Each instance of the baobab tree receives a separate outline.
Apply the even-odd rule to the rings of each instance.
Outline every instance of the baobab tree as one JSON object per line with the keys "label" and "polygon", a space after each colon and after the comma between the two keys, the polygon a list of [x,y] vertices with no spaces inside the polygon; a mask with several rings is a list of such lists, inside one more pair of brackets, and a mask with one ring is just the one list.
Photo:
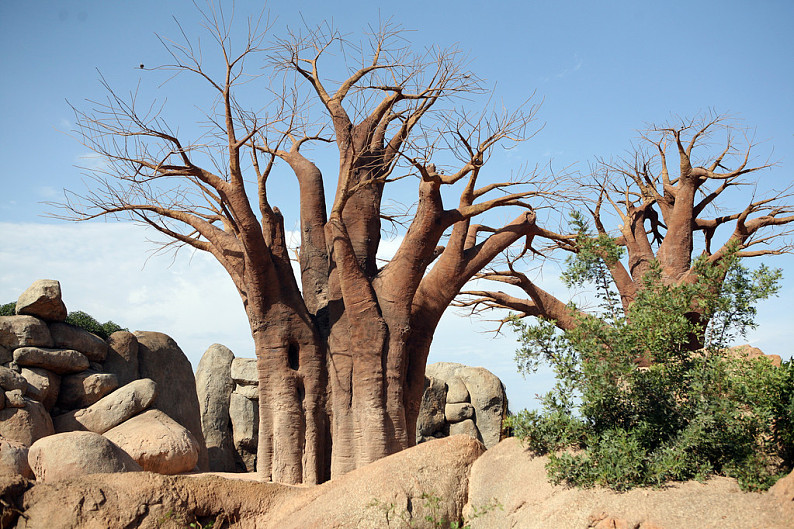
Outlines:
{"label": "baobab tree", "polygon": [[[463,67],[454,49],[412,53],[400,32],[386,25],[357,47],[329,27],[289,35],[265,45],[266,34],[251,23],[242,49],[232,46],[232,32],[219,11],[209,9],[203,15],[221,63],[213,65],[197,41],[163,41],[173,60],[159,69],[190,76],[215,94],[204,107],[211,131],[196,140],[165,119],[166,106],[141,105],[135,95],[125,100],[107,84],[107,100],[76,112],[82,142],[105,160],[84,193],[67,193],[65,216],[77,221],[108,217],[136,220],[157,230],[176,244],[211,253],[230,275],[242,300],[255,344],[259,381],[260,418],[257,469],[262,479],[290,483],[317,483],[413,445],[428,351],[439,319],[464,284],[513,243],[528,238],[557,237],[539,226],[538,207],[549,197],[546,183],[533,172],[518,178],[504,176],[483,184],[486,163],[497,147],[528,138],[535,108],[527,105],[515,113],[487,111],[474,115],[458,107],[483,89],[480,81]],[[416,202],[405,219],[400,246],[386,263],[377,260],[384,219],[395,220],[383,209],[387,190],[413,182]],[[275,202],[297,199],[301,237],[298,249],[290,249],[284,217]],[[297,196],[270,196],[267,185],[286,174],[297,179]],[[513,209],[514,220],[493,228],[473,221],[496,208]],[[323,173],[309,146],[333,147],[339,166]],[[336,180],[332,199],[326,197],[327,174]],[[294,276],[291,250],[296,250],[300,278]],[[263,65],[272,76],[255,77]],[[444,189],[456,189],[453,204]],[[335,52],[348,62],[329,59]]]}
{"label": "baobab tree", "polygon": [[[701,256],[710,267],[720,265],[727,259],[758,257],[791,252],[791,225],[794,221],[794,208],[791,204],[793,186],[788,180],[776,189],[768,174],[763,181],[760,173],[774,166],[770,162],[753,163],[753,155],[757,147],[748,131],[727,116],[710,113],[694,119],[683,119],[673,124],[651,127],[641,134],[639,143],[628,156],[617,160],[598,160],[589,176],[579,180],[581,192],[572,206],[591,218],[595,231],[584,239],[576,237],[557,237],[543,253],[562,252],[571,255],[581,251],[583,242],[591,242],[598,237],[608,237],[625,250],[624,260],[609,254],[607,246],[595,249],[608,271],[624,311],[635,299],[650,268],[658,262],[661,280],[667,286],[697,281],[696,257]],[[519,287],[527,297],[491,290],[470,290],[463,293],[457,303],[478,312],[493,309],[509,309],[520,317],[539,317],[553,321],[560,330],[570,330],[587,314],[546,291],[519,269],[519,262],[527,253],[508,258],[506,269],[483,271],[476,277]],[[686,316],[704,328],[708,322],[701,307],[695,306]],[[690,347],[702,348],[704,338],[693,336]]]}

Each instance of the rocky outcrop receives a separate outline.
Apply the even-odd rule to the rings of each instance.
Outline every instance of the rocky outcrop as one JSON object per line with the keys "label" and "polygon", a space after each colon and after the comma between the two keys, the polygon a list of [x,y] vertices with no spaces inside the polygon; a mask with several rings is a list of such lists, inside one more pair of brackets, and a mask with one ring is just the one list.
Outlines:
{"label": "rocky outcrop", "polygon": [[[503,385],[499,379],[489,371],[481,367],[471,367],[455,363],[440,362],[428,365],[426,371],[427,382],[417,427],[417,442],[420,443],[432,438],[462,434],[469,435],[483,442],[487,448],[494,446],[502,439],[502,424],[508,410],[506,393]],[[443,393],[444,402],[438,401]],[[441,417],[439,410],[443,410],[443,421]],[[439,390],[439,386],[445,387],[443,392]]]}
{"label": "rocky outcrop", "polygon": [[21,315],[30,315],[45,320],[56,322],[60,322],[65,320],[67,316],[67,311],[62,299],[60,282],[54,280],[43,279],[36,281],[26,290],[20,295],[16,303],[16,314]]}
{"label": "rocky outcrop", "polygon": [[208,470],[208,457],[202,430],[201,414],[196,389],[196,383],[191,364],[174,340],[162,333],[138,331],[134,333],[138,342],[138,359],[139,377],[148,378],[157,383],[159,396],[154,406],[185,427],[193,434],[200,446],[198,466],[202,470]]}
{"label": "rocky outcrop", "polygon": [[40,439],[30,447],[28,458],[33,472],[37,480],[43,483],[97,473],[112,473],[141,471],[141,467],[128,454],[105,437],[92,432],[67,432]]}
{"label": "rocky outcrop", "polygon": [[105,432],[104,436],[130,455],[144,470],[169,475],[192,471],[198,462],[199,444],[189,431],[160,410],[148,410]]}
{"label": "rocky outcrop", "polygon": [[[56,281],[37,282],[16,303],[19,315],[0,317],[0,436],[11,443],[16,443],[25,449],[57,432],[88,431],[100,434],[118,426],[149,408],[156,407],[171,418],[157,421],[158,431],[172,433],[171,452],[206,452],[203,443],[194,379],[189,362],[173,340],[160,333],[140,333],[146,343],[140,352],[137,336],[124,330],[114,333],[107,342],[95,334],[65,323],[65,306],[60,298],[60,287]],[[155,381],[141,378],[139,364],[166,388],[163,398],[158,403]],[[16,457],[7,442],[3,445],[2,459],[10,461]],[[92,458],[90,453],[80,454],[76,444],[74,457]],[[181,454],[183,469],[192,456]],[[177,446],[176,437],[191,447]],[[196,466],[193,460],[187,471]],[[174,426],[172,419],[182,426]],[[185,428],[197,433],[186,433]]]}
{"label": "rocky outcrop", "polygon": [[661,489],[642,488],[620,493],[601,488],[579,489],[549,483],[545,467],[549,458],[534,456],[523,447],[517,438],[508,438],[491,448],[473,464],[469,478],[468,501],[463,513],[471,529],[501,529],[507,527],[518,527],[525,529],[608,527],[627,527],[633,529],[670,529],[696,527],[749,529],[758,527],[782,529],[791,527],[791,517],[773,503],[770,493],[743,493],[734,479],[715,477],[704,483],[694,482],[672,483]]}
{"label": "rocky outcrop", "polygon": [[208,453],[209,471],[233,472],[235,468],[235,456],[229,406],[234,384],[231,375],[231,366],[234,356],[232,351],[220,344],[213,344],[206,351],[199,362],[196,373],[196,389],[199,402],[203,432]]}
{"label": "rocky outcrop", "polygon": [[94,475],[52,483],[36,484],[14,500],[25,514],[17,521],[17,528],[82,529],[105,527],[144,527],[183,528],[194,522],[207,526],[211,522],[220,527],[271,529],[338,528],[383,528],[407,526],[423,529],[439,527],[424,516],[457,521],[466,496],[467,475],[472,464],[483,451],[481,444],[469,438],[457,437],[426,443],[380,460],[325,484],[312,487],[295,487],[202,475],[196,476],[165,476],[147,473],[136,474]]}

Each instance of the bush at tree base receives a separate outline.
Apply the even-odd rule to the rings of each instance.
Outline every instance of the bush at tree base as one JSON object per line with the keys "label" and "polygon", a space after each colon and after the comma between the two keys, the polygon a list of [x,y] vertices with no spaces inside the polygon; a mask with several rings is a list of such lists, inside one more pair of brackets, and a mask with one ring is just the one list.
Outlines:
{"label": "bush at tree base", "polygon": [[552,482],[583,486],[606,486],[618,490],[690,479],[702,480],[713,474],[735,477],[744,490],[765,490],[794,467],[794,361],[788,360],[777,369],[768,359],[737,358],[725,346],[754,325],[755,303],[777,293],[780,271],[762,267],[752,272],[742,266],[735,256],[714,267],[703,260],[696,262],[696,280],[671,285],[662,283],[658,264],[652,266],[635,301],[624,311],[609,283],[606,258],[620,259],[620,249],[609,237],[587,237],[585,223],[579,222],[582,251],[569,261],[564,278],[569,287],[594,283],[601,305],[597,313],[582,317],[574,329],[562,332],[549,320],[511,321],[522,345],[515,356],[521,373],[534,372],[540,363],[547,363],[555,373],[556,385],[542,398],[540,411],[523,411],[509,419],[509,426],[533,452],[550,455],[547,469]]}

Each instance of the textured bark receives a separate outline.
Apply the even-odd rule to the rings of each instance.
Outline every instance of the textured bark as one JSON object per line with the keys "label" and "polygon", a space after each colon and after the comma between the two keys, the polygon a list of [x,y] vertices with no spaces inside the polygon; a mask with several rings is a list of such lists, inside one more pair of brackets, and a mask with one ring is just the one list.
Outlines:
{"label": "textured bark", "polygon": [[[387,27],[368,42],[369,58],[345,70],[341,82],[337,71],[321,76],[321,58],[332,48],[344,57],[347,40],[322,28],[304,38],[290,36],[268,52],[268,61],[287,74],[284,92],[265,104],[268,113],[245,110],[236,95],[236,83],[261,48],[263,36],[250,27],[248,45],[235,55],[224,22],[207,12],[210,32],[222,48],[225,74],[211,78],[192,44],[169,44],[175,63],[165,67],[196,76],[217,92],[217,145],[186,145],[156,116],[140,116],[131,102],[121,99],[108,87],[109,103],[77,116],[85,144],[108,160],[109,171],[96,175],[95,188],[64,203],[69,219],[84,220],[105,216],[126,216],[147,224],[180,244],[211,253],[230,275],[241,297],[254,339],[260,385],[257,469],[262,478],[287,483],[318,483],[413,445],[428,352],[437,323],[462,286],[509,246],[526,237],[560,238],[539,228],[530,200],[541,195],[542,183],[512,180],[477,186],[483,164],[497,145],[523,140],[534,109],[508,114],[493,112],[475,118],[453,107],[455,95],[482,91],[478,81],[457,62],[456,53],[435,50],[412,57],[402,37]],[[376,260],[381,238],[384,198],[394,182],[408,173],[418,181],[415,210],[396,254],[385,265]],[[297,178],[300,222],[299,279],[294,276],[282,215],[270,202],[266,188],[276,166]],[[328,203],[321,168],[302,149],[308,143],[327,145],[338,155],[334,196]],[[472,224],[472,218],[505,206],[518,218],[506,226],[494,228]],[[446,149],[460,167],[438,171],[429,158]],[[441,188],[457,185],[460,197],[456,206],[445,205]],[[204,167],[197,152],[211,149],[217,165]]]}

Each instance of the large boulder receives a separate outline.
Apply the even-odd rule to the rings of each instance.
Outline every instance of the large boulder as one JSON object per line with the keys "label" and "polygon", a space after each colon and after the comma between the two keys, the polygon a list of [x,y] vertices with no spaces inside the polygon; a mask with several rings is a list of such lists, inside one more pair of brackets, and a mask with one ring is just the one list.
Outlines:
{"label": "large boulder", "polygon": [[620,493],[601,488],[581,489],[551,484],[547,477],[546,465],[549,458],[535,456],[523,447],[517,438],[507,438],[490,449],[473,464],[469,477],[468,502],[463,512],[471,529],[501,529],[507,527],[518,527],[525,529],[608,527],[647,528],[757,528],[782,529],[792,527],[790,515],[777,508],[766,493],[742,493],[735,479],[713,478],[703,483],[698,482],[672,483],[661,489],[640,488]]}
{"label": "large boulder", "polygon": [[103,364],[103,371],[116,375],[120,386],[123,386],[139,378],[138,363],[138,341],[134,334],[128,331],[115,331],[108,339],[108,345],[107,354]]}
{"label": "large boulder", "polygon": [[769,489],[768,494],[772,500],[780,506],[791,515],[794,520],[794,470],[786,476],[780,479]]}
{"label": "large boulder", "polygon": [[30,447],[28,457],[30,465],[37,480],[44,483],[95,473],[112,473],[141,471],[141,467],[124,451],[102,435],[91,432],[69,432],[53,435],[39,440]]}
{"label": "large boulder", "polygon": [[24,397],[22,407],[7,407],[0,411],[0,436],[17,442],[28,447],[39,439],[54,434],[52,419],[40,402]]}
{"label": "large boulder", "polygon": [[220,344],[214,344],[209,347],[200,360],[196,373],[196,390],[201,413],[202,428],[208,453],[209,471],[231,472],[235,471],[235,456],[233,438],[230,423],[229,407],[231,394],[234,389],[234,384],[230,372],[234,355],[232,351]]}
{"label": "large boulder", "polygon": [[138,341],[139,377],[152,379],[157,383],[159,396],[153,407],[159,409],[190,431],[199,443],[199,469],[208,470],[208,455],[202,430],[200,409],[196,392],[196,383],[191,363],[173,339],[162,333],[138,331],[134,333]]}
{"label": "large boulder", "polygon": [[778,355],[768,355],[758,348],[754,347],[749,344],[745,344],[729,348],[727,351],[729,355],[735,358],[743,358],[750,359],[763,358],[767,359],[776,367],[781,367],[782,361],[781,357]]}
{"label": "large boulder", "polygon": [[186,429],[160,410],[148,410],[105,432],[104,436],[126,452],[146,471],[164,474],[177,474],[190,471],[197,465],[199,445],[192,434]]}
{"label": "large boulder", "polygon": [[57,401],[58,407],[62,410],[69,410],[87,407],[95,403],[118,388],[119,384],[116,375],[108,373],[101,373],[91,370],[87,370],[82,372],[65,376],[61,380],[61,386]]}
{"label": "large boulder", "polygon": [[[479,434],[477,437],[489,448],[497,444],[502,438],[502,424],[507,412],[508,406],[506,394],[503,384],[493,373],[481,367],[471,367],[455,363],[440,362],[426,366],[426,376],[436,378],[443,381],[447,384],[457,385],[456,378],[465,385],[471,405],[474,409],[473,419]],[[455,388],[455,395],[457,401],[463,393],[462,388]]]}
{"label": "large boulder", "polygon": [[0,474],[16,474],[21,475],[27,478],[32,478],[33,474],[28,462],[28,447],[21,443],[0,436]]}
{"label": "large boulder", "polygon": [[42,403],[42,404],[47,411],[51,411],[59,395],[61,383],[61,377],[51,371],[41,368],[21,368],[21,376],[24,377],[28,384],[26,393],[29,397]]}
{"label": "large boulder", "polygon": [[58,374],[76,373],[87,369],[90,365],[88,358],[78,351],[69,349],[56,349],[25,346],[14,350],[14,362],[20,366],[35,367],[43,368]]}
{"label": "large boulder", "polygon": [[101,434],[152,406],[158,394],[159,386],[150,379],[140,379],[114,391],[87,408],[76,410],[54,417],[54,425],[57,432],[66,432],[80,430],[86,430]]}
{"label": "large boulder", "polygon": [[235,463],[236,470],[244,472],[252,472],[256,470],[256,462],[258,441],[259,411],[258,401],[248,398],[236,390],[230,394],[229,414],[232,426]]}
{"label": "large boulder", "polygon": [[101,362],[105,360],[107,354],[108,346],[106,342],[98,336],[88,331],[66,323],[52,323],[48,325],[56,348],[72,349],[82,352],[91,362]]}
{"label": "large boulder", "polygon": [[20,316],[0,316],[0,346],[12,350],[22,346],[43,347],[52,347],[53,341],[46,322],[32,316],[22,315]]}
{"label": "large boulder", "polygon": [[[150,473],[85,476],[61,482],[38,484],[27,490],[20,502],[25,516],[17,521],[17,529],[46,527],[50,529],[91,529],[109,527],[185,527],[191,523],[240,528],[277,529],[318,528],[381,529],[410,526],[419,529],[436,529],[439,525],[424,516],[458,522],[462,505],[466,498],[467,476],[472,463],[484,451],[481,444],[468,438],[456,437],[427,443],[405,450],[315,487],[298,487],[205,475],[191,476],[163,476]],[[432,508],[437,497],[437,508]]]}
{"label": "large boulder", "polygon": [[16,304],[16,314],[33,316],[50,321],[62,321],[66,319],[67,311],[62,299],[60,283],[55,280],[42,279],[36,281],[26,290],[19,297]]}

